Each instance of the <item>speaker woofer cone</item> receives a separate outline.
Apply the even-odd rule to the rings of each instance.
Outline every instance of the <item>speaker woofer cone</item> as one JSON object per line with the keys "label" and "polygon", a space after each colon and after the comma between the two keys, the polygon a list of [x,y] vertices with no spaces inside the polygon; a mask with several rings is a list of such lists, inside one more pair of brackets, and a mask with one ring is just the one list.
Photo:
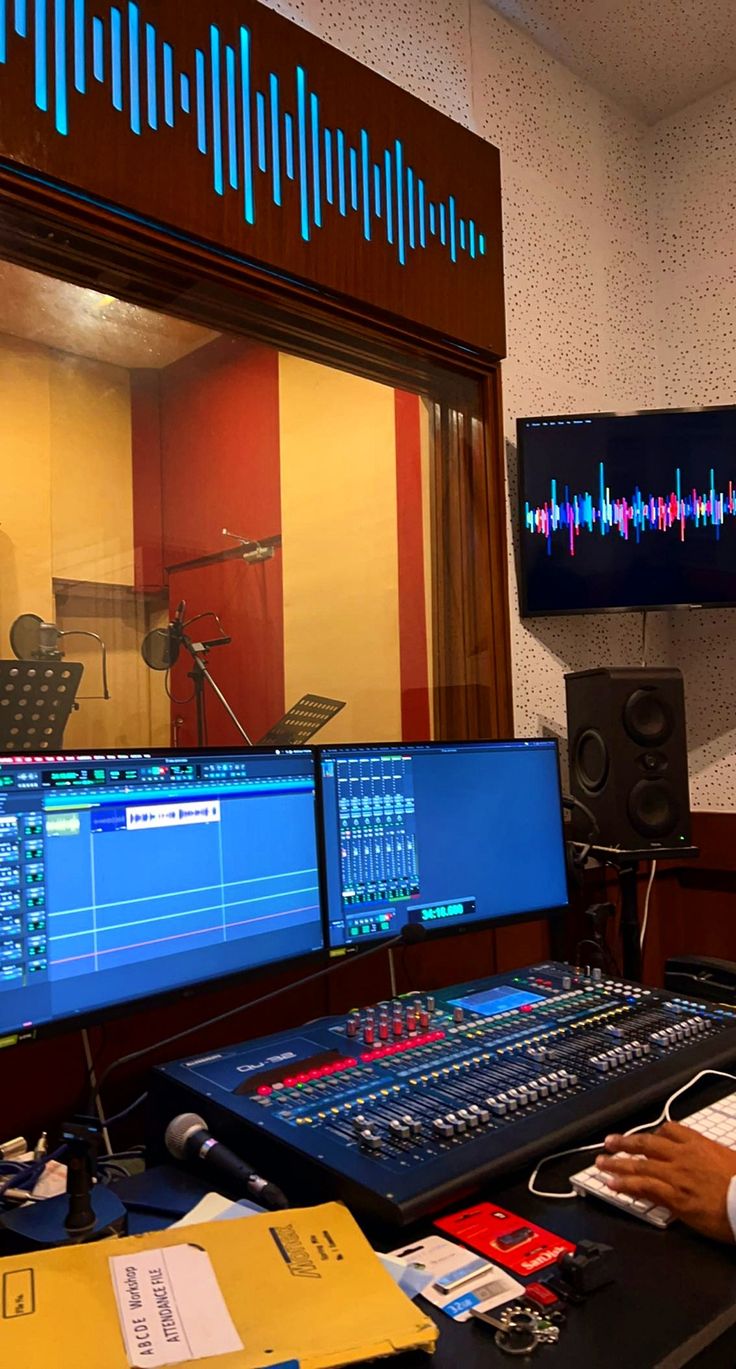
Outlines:
{"label": "speaker woofer cone", "polygon": [[580,734],[576,741],[574,751],[574,768],[576,780],[588,795],[598,793],[605,787],[609,772],[609,754],[604,739],[596,729],[588,728]]}
{"label": "speaker woofer cone", "polygon": [[626,700],[623,707],[623,725],[628,735],[642,746],[662,745],[670,739],[674,726],[674,717],[669,705],[656,688],[642,688],[634,691]]}
{"label": "speaker woofer cone", "polygon": [[680,807],[677,797],[670,784],[663,780],[643,780],[638,782],[629,793],[627,804],[629,818],[632,825],[643,837],[664,837],[678,826],[680,815]]}

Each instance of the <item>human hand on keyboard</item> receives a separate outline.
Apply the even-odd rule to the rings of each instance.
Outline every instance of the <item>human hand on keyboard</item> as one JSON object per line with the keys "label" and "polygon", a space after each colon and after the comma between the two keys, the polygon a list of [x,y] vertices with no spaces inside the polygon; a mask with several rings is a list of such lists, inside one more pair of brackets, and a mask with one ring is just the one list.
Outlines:
{"label": "human hand on keyboard", "polygon": [[606,1152],[597,1158],[596,1165],[614,1190],[668,1208],[673,1214],[704,1235],[733,1243],[734,1235],[729,1221],[727,1199],[730,1181],[736,1174],[736,1152],[680,1124],[669,1122],[653,1134],[613,1135],[606,1138]]}

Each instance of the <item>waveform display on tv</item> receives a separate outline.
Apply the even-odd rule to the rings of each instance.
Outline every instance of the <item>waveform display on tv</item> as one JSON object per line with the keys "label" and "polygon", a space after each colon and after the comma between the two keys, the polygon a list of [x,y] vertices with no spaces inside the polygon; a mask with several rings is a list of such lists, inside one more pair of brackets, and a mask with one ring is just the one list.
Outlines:
{"label": "waveform display on tv", "polygon": [[[545,538],[548,556],[552,554],[552,542],[554,534],[560,534],[570,555],[575,556],[576,542],[581,533],[605,535],[617,534],[626,541],[632,535],[638,543],[645,532],[668,533],[674,531],[684,541],[687,529],[711,529],[717,540],[726,518],[736,517],[736,500],[733,480],[728,481],[727,489],[717,489],[714,469],[710,469],[707,489],[700,491],[696,488],[683,491],[681,469],[676,469],[673,489],[667,494],[644,494],[637,485],[629,497],[613,495],[606,476],[605,463],[599,462],[597,494],[586,491],[571,494],[569,487],[551,478],[549,499],[533,508],[526,500],[524,519],[526,531]],[[561,486],[562,498],[557,496]]]}
{"label": "waveform display on tv", "polygon": [[598,414],[519,420],[520,538],[520,582],[522,610],[525,615],[603,611],[610,609],[721,605],[736,605],[736,405],[688,410],[644,411],[630,415]]}

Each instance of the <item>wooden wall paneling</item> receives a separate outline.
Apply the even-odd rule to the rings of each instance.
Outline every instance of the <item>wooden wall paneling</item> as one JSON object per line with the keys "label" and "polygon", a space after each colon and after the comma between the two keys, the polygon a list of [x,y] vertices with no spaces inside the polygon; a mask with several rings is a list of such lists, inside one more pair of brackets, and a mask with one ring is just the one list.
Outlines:
{"label": "wooden wall paneling", "polygon": [[33,11],[23,37],[8,24],[6,60],[0,67],[0,107],[19,112],[0,127],[0,154],[9,169],[25,169],[202,243],[214,244],[262,269],[326,291],[499,356],[505,352],[499,154],[491,145],[304,29],[252,0],[211,0],[206,8],[173,0],[144,0],[120,7],[103,0],[97,7],[57,6],[46,27],[37,29]]}

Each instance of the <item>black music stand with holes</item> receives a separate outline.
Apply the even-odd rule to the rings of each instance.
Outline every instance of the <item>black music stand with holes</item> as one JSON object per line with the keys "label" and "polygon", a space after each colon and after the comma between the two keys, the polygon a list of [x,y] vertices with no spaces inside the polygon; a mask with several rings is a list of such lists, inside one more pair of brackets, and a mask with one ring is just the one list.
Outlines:
{"label": "black music stand with holes", "polygon": [[56,751],[63,747],[63,734],[78,693],[84,669],[84,665],[56,659],[13,660],[0,661],[0,753],[23,752],[33,754]]}
{"label": "black music stand with holes", "polygon": [[311,694],[306,694],[260,739],[258,745],[277,746],[304,746],[318,732],[339,712],[345,707],[345,702]]}

